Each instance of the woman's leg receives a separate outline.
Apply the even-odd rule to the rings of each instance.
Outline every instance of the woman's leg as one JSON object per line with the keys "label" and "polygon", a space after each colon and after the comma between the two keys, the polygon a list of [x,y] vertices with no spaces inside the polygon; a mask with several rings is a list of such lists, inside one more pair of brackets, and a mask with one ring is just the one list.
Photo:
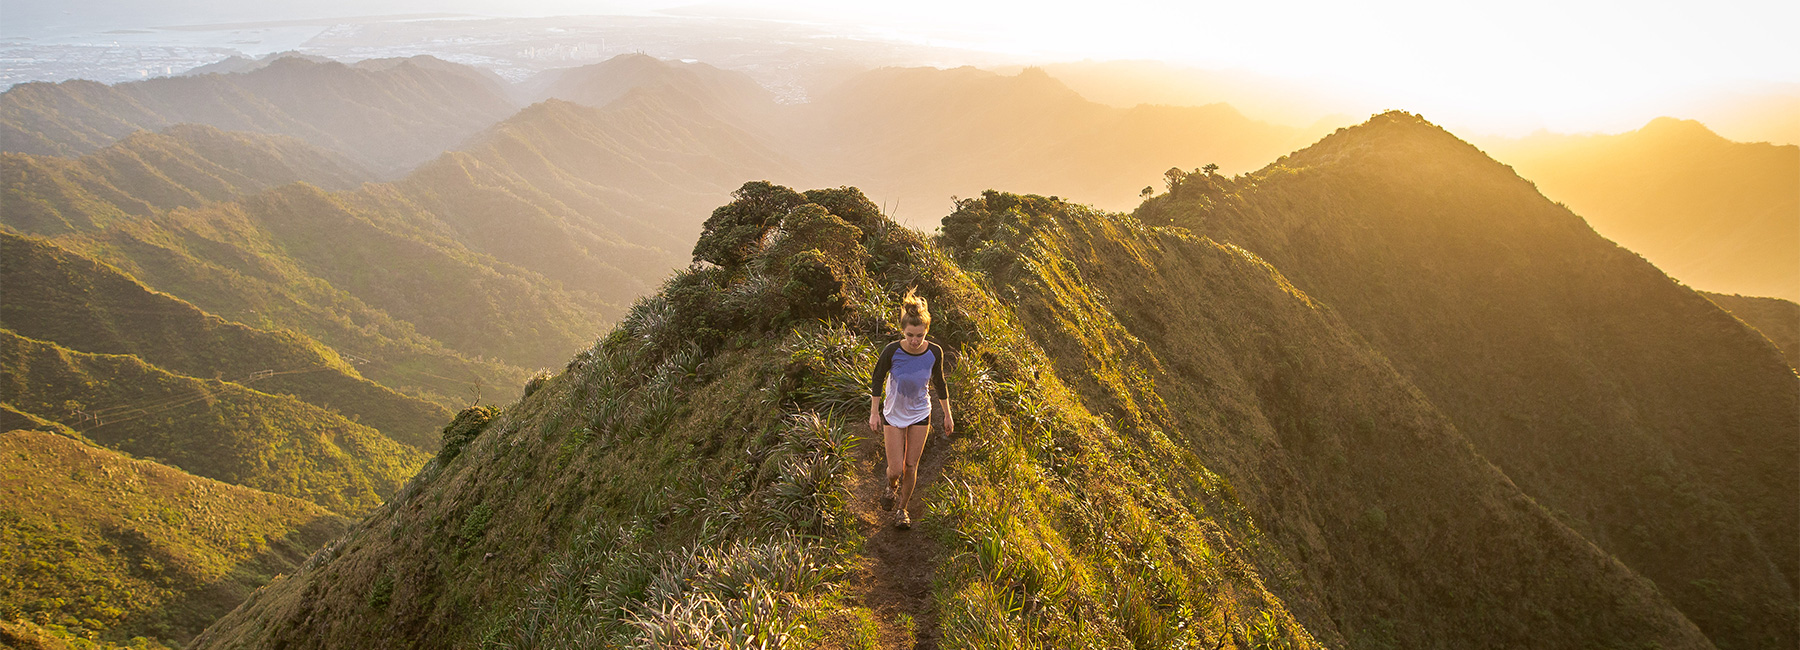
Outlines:
{"label": "woman's leg", "polygon": [[883,427],[886,458],[886,469],[887,487],[892,488],[902,481],[906,462],[906,447],[907,435],[903,429],[889,425],[884,422]]}
{"label": "woman's leg", "polygon": [[929,429],[929,424],[921,424],[908,427],[904,430],[905,455],[904,476],[902,480],[898,503],[900,508],[909,508],[917,477],[917,470]]}

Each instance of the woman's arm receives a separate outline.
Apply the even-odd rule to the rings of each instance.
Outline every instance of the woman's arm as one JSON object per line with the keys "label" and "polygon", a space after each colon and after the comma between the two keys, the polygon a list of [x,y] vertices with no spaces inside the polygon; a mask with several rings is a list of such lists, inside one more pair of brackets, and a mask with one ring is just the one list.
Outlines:
{"label": "woman's arm", "polygon": [[934,360],[931,372],[930,388],[932,397],[936,397],[944,412],[944,431],[947,436],[953,431],[953,426],[944,369],[946,364],[946,356],[941,346],[933,342],[930,349],[934,352]]}
{"label": "woman's arm", "polygon": [[869,425],[872,431],[880,431],[880,411],[886,380],[891,368],[893,352],[898,343],[890,343],[880,354],[871,374],[870,383],[870,391],[871,403]]}

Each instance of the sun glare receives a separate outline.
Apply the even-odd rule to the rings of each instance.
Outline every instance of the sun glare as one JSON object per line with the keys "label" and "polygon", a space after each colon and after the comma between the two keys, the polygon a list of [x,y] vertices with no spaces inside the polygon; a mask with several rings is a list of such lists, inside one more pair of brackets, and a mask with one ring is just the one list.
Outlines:
{"label": "sun glare", "polygon": [[[1543,127],[1559,131],[1624,131],[1670,111],[1695,94],[1800,82],[1800,42],[1786,32],[1800,21],[1800,2],[1675,3],[1671,2],[1562,2],[1543,0],[1504,3],[1360,2],[1191,3],[1132,0],[1105,3],[967,2],[944,0],[861,6],[807,0],[818,19],[879,26],[880,32],[926,43],[1007,54],[1023,60],[1152,59],[1201,67],[1232,69],[1293,80],[1316,87],[1347,113],[1399,108],[1423,112],[1444,123],[1486,132],[1521,133]],[[792,3],[783,3],[790,12],[803,13]]]}

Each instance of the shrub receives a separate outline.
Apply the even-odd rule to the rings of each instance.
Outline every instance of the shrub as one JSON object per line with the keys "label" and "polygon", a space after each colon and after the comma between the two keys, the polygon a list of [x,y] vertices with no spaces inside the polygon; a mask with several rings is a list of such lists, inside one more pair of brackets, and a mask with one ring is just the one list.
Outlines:
{"label": "shrub", "polygon": [[806,197],[786,187],[763,181],[755,181],[746,183],[733,193],[733,201],[716,209],[705,223],[693,252],[694,260],[708,262],[723,267],[737,267],[750,259],[757,251],[765,235],[793,208],[807,202]]}
{"label": "shrub", "polygon": [[499,410],[493,407],[476,405],[467,408],[460,412],[452,422],[443,429],[443,443],[438,455],[440,461],[447,462],[459,455],[465,446],[482,432],[486,425],[498,415]]}
{"label": "shrub", "polygon": [[529,397],[555,376],[546,370],[541,370],[528,380],[524,387],[523,392],[523,397]]}

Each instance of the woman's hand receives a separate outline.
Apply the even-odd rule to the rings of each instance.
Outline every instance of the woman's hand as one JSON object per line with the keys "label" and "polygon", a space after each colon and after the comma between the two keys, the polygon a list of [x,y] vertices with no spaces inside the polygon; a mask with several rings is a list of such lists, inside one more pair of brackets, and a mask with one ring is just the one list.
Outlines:
{"label": "woman's hand", "polygon": [[946,436],[952,435],[954,431],[953,417],[947,410],[944,417],[944,432]]}
{"label": "woman's hand", "polygon": [[872,432],[880,432],[880,419],[878,415],[874,413],[871,413],[868,423],[869,427]]}

